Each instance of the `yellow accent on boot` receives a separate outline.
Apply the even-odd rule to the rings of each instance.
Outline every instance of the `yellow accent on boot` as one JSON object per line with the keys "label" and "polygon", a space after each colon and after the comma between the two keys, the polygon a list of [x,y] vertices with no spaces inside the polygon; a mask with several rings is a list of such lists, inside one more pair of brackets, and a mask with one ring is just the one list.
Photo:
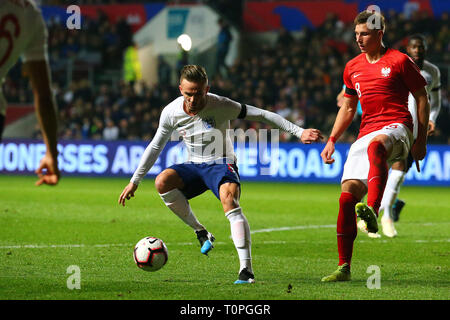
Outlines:
{"label": "yellow accent on boot", "polygon": [[347,262],[342,265],[337,267],[339,268],[331,274],[321,279],[322,282],[330,282],[345,281],[349,281],[351,280],[351,276],[350,267]]}

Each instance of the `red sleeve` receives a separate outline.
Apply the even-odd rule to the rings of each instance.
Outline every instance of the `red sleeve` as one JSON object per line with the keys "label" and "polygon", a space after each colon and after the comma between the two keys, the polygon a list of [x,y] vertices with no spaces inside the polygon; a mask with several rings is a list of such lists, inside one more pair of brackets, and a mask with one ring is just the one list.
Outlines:
{"label": "red sleeve", "polygon": [[401,65],[401,77],[404,82],[411,93],[414,93],[418,90],[422,88],[427,84],[425,78],[420,74],[420,70],[410,57],[405,55],[406,57]]}
{"label": "red sleeve", "polygon": [[[344,70],[343,76],[343,80],[346,87],[347,88],[351,90],[355,90],[353,85],[351,81],[351,78],[349,70],[348,64],[347,64]],[[347,97],[352,97],[353,95],[348,94],[346,89],[344,96]],[[355,94],[356,96],[356,93]]]}

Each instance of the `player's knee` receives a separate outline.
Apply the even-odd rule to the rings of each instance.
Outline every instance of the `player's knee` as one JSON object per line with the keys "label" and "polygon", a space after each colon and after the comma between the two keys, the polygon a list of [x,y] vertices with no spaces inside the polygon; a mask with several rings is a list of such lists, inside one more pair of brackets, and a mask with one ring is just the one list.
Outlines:
{"label": "player's knee", "polygon": [[222,204],[225,214],[229,211],[239,207],[239,188],[230,183],[228,184],[223,184],[220,188],[220,200]]}
{"label": "player's knee", "polygon": [[174,170],[165,170],[162,172],[156,177],[155,182],[155,187],[160,194],[169,192],[169,191],[174,189],[175,188],[181,189],[182,187],[179,182],[178,180],[180,180],[177,175],[176,172],[171,172]]}
{"label": "player's knee", "polygon": [[362,199],[367,192],[367,187],[362,181],[353,179],[349,179],[351,180],[346,180],[342,183],[341,188],[342,193],[350,193],[353,197],[359,201]]}
{"label": "player's knee", "polygon": [[393,169],[391,170],[397,170],[406,172],[407,171],[406,168],[407,167],[406,160],[400,160],[402,161],[398,161],[392,164],[391,168]]}
{"label": "player's knee", "polygon": [[165,190],[166,179],[162,172],[156,177],[155,182],[155,187],[160,194],[167,192]]}
{"label": "player's knee", "polygon": [[237,198],[233,193],[229,192],[226,192],[221,195],[221,200],[220,198],[223,208],[224,212],[228,212],[229,211],[239,207],[239,202]]}

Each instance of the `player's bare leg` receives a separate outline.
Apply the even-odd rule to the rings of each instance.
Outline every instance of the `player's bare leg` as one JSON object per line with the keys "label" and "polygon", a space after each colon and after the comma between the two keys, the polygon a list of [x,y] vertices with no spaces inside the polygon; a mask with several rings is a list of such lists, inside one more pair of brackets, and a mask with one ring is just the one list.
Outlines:
{"label": "player's bare leg", "polygon": [[[197,238],[204,233],[208,234],[205,228],[197,219],[192,211],[188,201],[181,191],[184,187],[184,183],[178,174],[174,169],[166,169],[158,175],[155,181],[155,186],[161,198],[168,208],[174,213],[197,233]],[[202,251],[202,253],[207,254],[207,252]],[[203,245],[202,240],[199,244]]]}
{"label": "player's bare leg", "polygon": [[338,269],[328,276],[322,278],[322,282],[326,282],[347,281],[351,280],[350,268],[353,249],[353,244],[357,234],[355,209],[355,205],[363,198],[367,191],[365,184],[359,180],[352,179],[343,181],[341,188],[342,192],[339,201],[339,210],[337,224],[337,242],[339,257]]}
{"label": "player's bare leg", "polygon": [[231,232],[232,238],[238,254],[240,262],[239,278],[234,284],[249,283],[254,283],[254,276],[252,268],[251,251],[251,240],[249,224],[239,204],[240,192],[240,187],[238,184],[229,182],[221,185],[219,191],[220,199],[226,216],[230,223]]}

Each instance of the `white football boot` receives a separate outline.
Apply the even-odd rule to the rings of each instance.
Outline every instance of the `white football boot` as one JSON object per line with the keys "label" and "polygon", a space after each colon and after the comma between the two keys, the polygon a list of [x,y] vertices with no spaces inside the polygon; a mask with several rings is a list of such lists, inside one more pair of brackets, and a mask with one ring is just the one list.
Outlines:
{"label": "white football boot", "polygon": [[383,217],[381,220],[382,228],[384,235],[386,235],[388,237],[392,238],[397,236],[397,232],[394,226],[394,223],[392,219]]}

